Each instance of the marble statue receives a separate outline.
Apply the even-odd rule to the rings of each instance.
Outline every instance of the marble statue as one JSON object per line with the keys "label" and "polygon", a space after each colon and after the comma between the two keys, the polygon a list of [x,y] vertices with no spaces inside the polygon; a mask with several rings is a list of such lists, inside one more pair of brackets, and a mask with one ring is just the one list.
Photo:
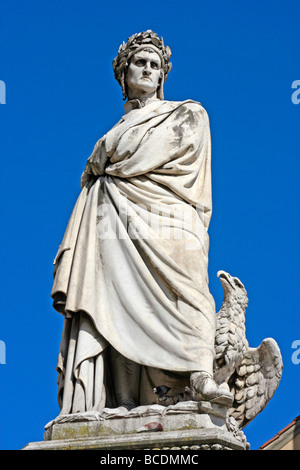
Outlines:
{"label": "marble statue", "polygon": [[[122,89],[125,113],[118,123],[97,142],[81,177],[81,190],[54,262],[54,279],[52,294],[54,308],[65,316],[58,361],[58,399],[62,415],[122,407],[128,410],[157,402],[156,387],[165,386],[174,398],[187,389],[196,399],[222,404],[245,416],[239,405],[237,386],[243,381],[239,377],[242,367],[259,361],[260,351],[252,352],[245,339],[235,340],[236,348],[230,349],[228,319],[216,314],[214,300],[208,288],[208,229],[212,212],[211,193],[211,152],[209,118],[201,103],[189,99],[178,102],[164,100],[163,86],[172,67],[170,61],[171,51],[155,33],[149,30],[132,36],[121,45],[113,64],[115,76]],[[230,275],[220,274],[223,283],[228,281]],[[266,369],[275,362],[271,359]]]}
{"label": "marble statue", "polygon": [[217,274],[221,281],[224,293],[224,299],[220,310],[217,315],[217,321],[215,341],[214,378],[217,383],[227,386],[233,396],[233,402],[228,411],[228,415],[235,420],[239,427],[243,428],[263,410],[275,393],[281,379],[283,366],[281,352],[275,340],[271,338],[264,339],[258,348],[250,348],[246,336],[245,315],[248,304],[248,296],[244,285],[237,277],[233,277],[224,271],[219,271]]}

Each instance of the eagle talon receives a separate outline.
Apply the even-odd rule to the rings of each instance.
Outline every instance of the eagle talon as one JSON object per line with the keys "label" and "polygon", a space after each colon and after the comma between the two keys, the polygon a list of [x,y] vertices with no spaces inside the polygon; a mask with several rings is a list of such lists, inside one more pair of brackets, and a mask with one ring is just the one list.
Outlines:
{"label": "eagle talon", "polygon": [[198,400],[207,401],[224,405],[230,407],[233,401],[233,397],[231,393],[224,388],[220,387],[213,379],[212,376],[205,372],[195,372],[191,374],[190,380],[192,389],[198,394]]}

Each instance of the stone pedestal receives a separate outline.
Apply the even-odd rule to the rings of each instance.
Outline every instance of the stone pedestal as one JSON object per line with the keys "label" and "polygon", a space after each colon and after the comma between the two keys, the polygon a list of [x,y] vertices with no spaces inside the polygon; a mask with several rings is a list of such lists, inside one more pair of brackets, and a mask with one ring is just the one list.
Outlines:
{"label": "stone pedestal", "polygon": [[[124,408],[110,409],[105,409],[101,412],[90,412],[59,416],[45,426],[44,441],[29,443],[23,450],[72,450],[76,449],[121,450],[168,450],[184,450],[221,449],[244,450],[249,447],[243,434],[238,428],[233,419],[227,417],[227,408],[221,405],[205,402],[189,401],[166,407],[158,405],[142,406],[129,411]],[[149,431],[147,427],[148,423],[156,423],[156,431]]]}

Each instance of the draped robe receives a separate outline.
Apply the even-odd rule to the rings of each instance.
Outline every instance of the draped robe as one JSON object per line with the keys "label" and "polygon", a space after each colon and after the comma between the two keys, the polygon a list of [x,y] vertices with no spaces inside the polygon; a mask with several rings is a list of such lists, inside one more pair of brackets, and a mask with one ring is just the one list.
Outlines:
{"label": "draped robe", "polygon": [[[149,370],[171,371],[175,374],[203,370],[211,373],[214,355],[215,319],[215,303],[209,291],[207,270],[209,241],[207,232],[211,215],[211,151],[209,121],[206,111],[200,104],[191,100],[176,102],[156,100],[139,109],[131,110],[103,137],[98,141],[82,175],[82,188],[54,262],[53,305],[65,318],[58,363],[59,402],[63,413],[103,408],[112,394],[113,384],[109,385],[106,373],[109,368],[109,354],[115,352]],[[149,395],[140,403],[147,403]]]}

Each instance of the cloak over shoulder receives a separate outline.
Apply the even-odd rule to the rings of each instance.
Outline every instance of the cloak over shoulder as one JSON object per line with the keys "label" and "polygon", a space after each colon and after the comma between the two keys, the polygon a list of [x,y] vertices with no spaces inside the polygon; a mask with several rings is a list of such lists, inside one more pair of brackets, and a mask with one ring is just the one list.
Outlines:
{"label": "cloak over shoulder", "polygon": [[68,317],[79,311],[85,312],[92,321],[98,352],[110,344],[124,356],[142,365],[176,371],[206,370],[212,367],[214,352],[215,320],[215,304],[209,291],[207,272],[209,242],[207,232],[211,215],[211,155],[209,123],[207,113],[200,104],[192,101],[179,102],[155,101],[143,108],[131,111],[97,143],[89,160],[82,178],[82,190],[77,201],[55,260],[55,273],[52,295],[55,308]]}

